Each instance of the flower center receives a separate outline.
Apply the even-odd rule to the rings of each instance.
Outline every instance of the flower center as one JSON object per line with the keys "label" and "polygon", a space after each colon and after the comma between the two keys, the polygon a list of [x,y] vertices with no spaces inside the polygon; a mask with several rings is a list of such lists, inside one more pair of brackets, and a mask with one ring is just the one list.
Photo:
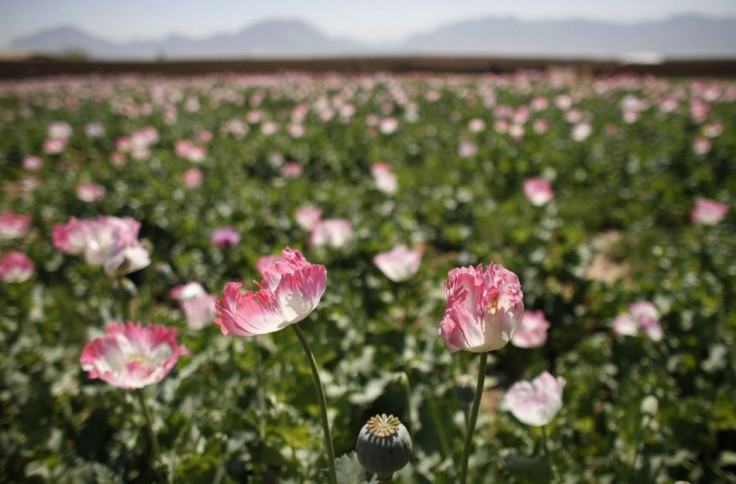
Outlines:
{"label": "flower center", "polygon": [[401,423],[399,419],[392,415],[380,414],[382,415],[377,415],[369,419],[367,423],[367,429],[370,435],[378,437],[388,437],[396,434],[400,427]]}
{"label": "flower center", "polygon": [[488,303],[487,310],[490,314],[495,314],[497,311],[500,297],[500,293],[496,292],[491,297]]}
{"label": "flower center", "polygon": [[151,366],[149,358],[143,355],[139,354],[132,354],[126,358],[126,365],[133,362],[137,363],[142,367],[149,367]]}

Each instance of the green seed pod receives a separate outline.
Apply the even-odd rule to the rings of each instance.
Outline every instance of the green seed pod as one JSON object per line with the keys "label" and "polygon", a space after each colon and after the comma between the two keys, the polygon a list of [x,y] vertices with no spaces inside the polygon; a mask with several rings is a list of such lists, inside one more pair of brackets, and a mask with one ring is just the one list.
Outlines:
{"label": "green seed pod", "polygon": [[117,283],[113,290],[114,296],[117,298],[122,298],[127,301],[134,299],[138,295],[138,291],[136,285],[129,279],[125,277],[117,279]]}
{"label": "green seed pod", "polygon": [[392,415],[381,414],[370,418],[360,431],[356,445],[356,452],[359,462],[366,471],[377,475],[380,481],[389,481],[395,472],[406,466],[412,456],[412,441],[407,429],[398,418]]}
{"label": "green seed pod", "polygon": [[454,386],[455,397],[464,405],[469,405],[474,401],[477,383],[473,377],[468,375],[462,375],[456,378]]}

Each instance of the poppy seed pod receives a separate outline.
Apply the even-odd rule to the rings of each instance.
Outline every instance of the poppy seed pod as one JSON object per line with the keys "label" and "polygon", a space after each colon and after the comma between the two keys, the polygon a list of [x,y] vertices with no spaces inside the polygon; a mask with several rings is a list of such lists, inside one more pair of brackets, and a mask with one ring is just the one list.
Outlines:
{"label": "poppy seed pod", "polygon": [[390,480],[395,472],[406,466],[412,456],[412,441],[407,429],[398,418],[392,415],[381,414],[370,418],[360,431],[356,445],[356,452],[359,462],[366,471],[377,475],[380,480]]}
{"label": "poppy seed pod", "polygon": [[454,392],[457,399],[464,405],[470,405],[474,400],[476,393],[476,381],[472,376],[466,375],[461,375],[455,379],[454,388]]}

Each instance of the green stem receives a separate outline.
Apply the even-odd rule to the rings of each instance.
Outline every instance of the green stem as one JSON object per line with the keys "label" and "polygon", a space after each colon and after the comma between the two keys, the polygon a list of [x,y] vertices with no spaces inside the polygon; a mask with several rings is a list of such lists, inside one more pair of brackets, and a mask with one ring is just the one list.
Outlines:
{"label": "green stem", "polygon": [[642,447],[641,443],[643,434],[645,430],[649,424],[652,418],[650,415],[645,415],[642,420],[642,424],[638,427],[635,439],[635,451],[631,463],[629,467],[629,472],[627,477],[630,477],[632,473],[636,473],[636,466]]}
{"label": "green stem", "polygon": [[407,417],[409,425],[409,431],[416,431],[415,421],[412,408],[412,395],[410,382],[407,373],[402,370],[399,374],[399,378],[403,384],[406,399],[407,411]]}
{"label": "green stem", "polygon": [[337,477],[334,451],[329,426],[325,396],[315,359],[309,345],[299,327],[297,323],[291,325],[304,350],[311,369],[313,381],[317,394],[319,402],[324,438],[325,447],[328,454],[330,478],[331,484],[337,484]]}
{"label": "green stem", "polygon": [[466,432],[468,432],[469,414],[470,410],[470,406],[468,405],[464,405],[463,409],[464,423]]}
{"label": "green stem", "polygon": [[142,388],[136,390],[135,393],[138,398],[145,421],[147,432],[149,436],[154,463],[154,467],[157,473],[161,462],[161,453],[157,438],[154,430],[152,421],[144,393]]}
{"label": "green stem", "polygon": [[120,312],[122,321],[120,322],[124,324],[131,321],[130,317],[130,313],[129,298],[125,286],[125,277],[117,277],[117,285],[118,297],[120,305]]}
{"label": "green stem", "polygon": [[547,442],[547,436],[546,425],[545,425],[541,427],[542,435],[542,448],[544,457],[547,458],[549,457]]}
{"label": "green stem", "polygon": [[472,445],[472,440],[476,424],[484,387],[485,376],[488,358],[488,352],[482,353],[479,365],[478,377],[475,396],[470,415],[470,420],[468,425],[464,448],[460,479],[460,484],[465,484],[467,476],[468,464],[470,452]]}

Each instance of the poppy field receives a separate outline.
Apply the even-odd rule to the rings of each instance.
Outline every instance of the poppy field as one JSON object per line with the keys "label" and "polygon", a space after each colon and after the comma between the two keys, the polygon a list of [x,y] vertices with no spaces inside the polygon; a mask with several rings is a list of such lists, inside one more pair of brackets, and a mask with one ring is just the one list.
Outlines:
{"label": "poppy field", "polygon": [[560,72],[521,72],[506,75],[392,74],[355,75],[290,73],[266,75],[64,77],[0,82],[0,482],[361,483],[605,483],[736,482],[736,199],[736,80],[672,79],[623,75],[595,78]]}

